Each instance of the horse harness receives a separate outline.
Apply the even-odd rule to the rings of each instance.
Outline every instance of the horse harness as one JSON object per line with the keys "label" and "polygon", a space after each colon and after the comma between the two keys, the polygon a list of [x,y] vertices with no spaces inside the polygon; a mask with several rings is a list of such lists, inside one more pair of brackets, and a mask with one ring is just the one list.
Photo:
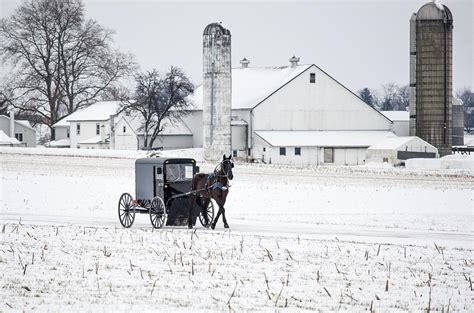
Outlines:
{"label": "horse harness", "polygon": [[[226,191],[230,188],[228,176],[229,176],[229,172],[224,172],[222,165],[225,162],[229,162],[231,167],[233,167],[233,165],[232,161],[226,160],[225,160],[216,166],[216,167],[213,172],[208,174],[205,187],[204,188],[206,192],[210,195],[210,191],[215,189],[219,189],[224,192],[225,191]],[[217,178],[221,177],[227,178],[225,187]]]}

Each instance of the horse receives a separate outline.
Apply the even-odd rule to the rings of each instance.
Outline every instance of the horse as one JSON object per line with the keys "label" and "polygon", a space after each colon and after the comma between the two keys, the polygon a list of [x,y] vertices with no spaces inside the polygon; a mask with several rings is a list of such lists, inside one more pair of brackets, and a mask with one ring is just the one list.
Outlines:
{"label": "horse", "polygon": [[[229,180],[233,180],[232,168],[235,166],[231,154],[227,158],[224,153],[221,163],[216,166],[213,173],[207,174],[203,173],[199,173],[194,176],[192,182],[192,190],[198,190],[191,197],[192,204],[189,211],[188,220],[188,228],[193,228],[191,217],[194,210],[194,205],[197,204],[202,208],[202,212],[206,226],[215,229],[215,227],[221,214],[222,214],[224,224],[224,228],[229,228],[225,214],[225,209],[224,207],[229,190]],[[214,221],[209,221],[207,213],[207,208],[211,199],[214,199],[219,208]]]}

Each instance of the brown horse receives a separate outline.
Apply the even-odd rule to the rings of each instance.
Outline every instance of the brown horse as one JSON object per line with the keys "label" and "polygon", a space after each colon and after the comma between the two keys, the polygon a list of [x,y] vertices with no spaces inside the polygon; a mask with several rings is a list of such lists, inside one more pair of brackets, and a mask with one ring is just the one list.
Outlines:
{"label": "brown horse", "polygon": [[[194,176],[192,182],[192,190],[200,190],[191,196],[192,205],[191,206],[188,217],[188,229],[193,227],[191,219],[192,212],[194,211],[194,205],[197,204],[202,208],[202,214],[204,217],[206,227],[210,227],[214,229],[221,214],[222,214],[224,224],[224,228],[229,228],[225,215],[225,209],[224,207],[229,190],[229,180],[233,180],[232,168],[235,166],[231,156],[227,157],[224,155],[222,160],[219,165],[217,165],[213,173],[207,174],[199,173]],[[210,221],[206,210],[212,198],[214,199],[219,208],[216,217],[214,221]]]}

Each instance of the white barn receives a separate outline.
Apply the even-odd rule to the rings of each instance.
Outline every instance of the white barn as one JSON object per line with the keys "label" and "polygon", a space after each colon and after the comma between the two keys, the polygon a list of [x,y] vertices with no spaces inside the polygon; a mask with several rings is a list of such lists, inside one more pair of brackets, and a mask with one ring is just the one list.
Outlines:
{"label": "white barn", "polygon": [[393,129],[394,133],[398,136],[409,136],[409,112],[407,111],[381,111],[381,113],[391,120],[393,121]]}
{"label": "white barn", "polygon": [[[272,67],[248,67],[246,61],[242,67],[232,69],[232,148],[234,156],[248,157],[268,163],[325,164],[321,149],[340,149],[335,151],[334,164],[364,164],[366,148],[375,143],[374,138],[382,138],[393,135],[393,124],[391,120],[364,102],[356,95],[328,74],[314,64],[298,65],[294,61],[290,66]],[[192,98],[195,112],[193,118],[202,120],[202,113],[203,87],[199,86]],[[299,155],[289,154],[277,156],[274,151],[280,151],[280,148],[299,148]],[[193,146],[202,146],[202,137],[196,135],[196,128],[190,127],[193,133]],[[342,132],[337,136],[327,136],[334,131]],[[340,157],[342,147],[346,147],[344,151],[347,157]],[[319,141],[314,138],[324,138],[326,135],[327,139]],[[271,159],[267,149],[271,147]],[[202,122],[193,123],[202,127]],[[300,136],[302,131],[310,133]],[[361,138],[360,143],[353,138]],[[294,146],[297,137],[298,146]]]}

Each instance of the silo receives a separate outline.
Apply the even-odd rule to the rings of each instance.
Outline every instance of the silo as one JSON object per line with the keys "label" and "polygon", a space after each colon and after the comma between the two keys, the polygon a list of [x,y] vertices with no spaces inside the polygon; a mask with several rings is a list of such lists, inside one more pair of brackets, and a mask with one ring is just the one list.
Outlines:
{"label": "silo", "polygon": [[410,111],[409,128],[409,132],[410,136],[416,136],[416,13],[413,13],[410,22],[410,66],[409,89],[409,103]]}
{"label": "silo", "polygon": [[452,114],[452,125],[453,123],[452,132],[452,142],[453,146],[464,146],[464,114],[462,102],[461,100],[454,97],[453,99]]}
{"label": "silo", "polygon": [[451,12],[447,7],[436,2],[431,2],[422,6],[416,14],[415,51],[416,56],[415,73],[415,99],[411,104],[415,108],[410,108],[410,112],[415,111],[412,118],[416,136],[420,137],[438,148],[440,156],[451,154],[452,150],[452,40],[453,19]]}
{"label": "silo", "polygon": [[231,154],[231,103],[232,99],[231,60],[231,35],[229,30],[225,28],[219,23],[212,23],[205,27],[203,35],[203,136],[204,158],[207,160],[217,160],[221,158],[223,154]]}

